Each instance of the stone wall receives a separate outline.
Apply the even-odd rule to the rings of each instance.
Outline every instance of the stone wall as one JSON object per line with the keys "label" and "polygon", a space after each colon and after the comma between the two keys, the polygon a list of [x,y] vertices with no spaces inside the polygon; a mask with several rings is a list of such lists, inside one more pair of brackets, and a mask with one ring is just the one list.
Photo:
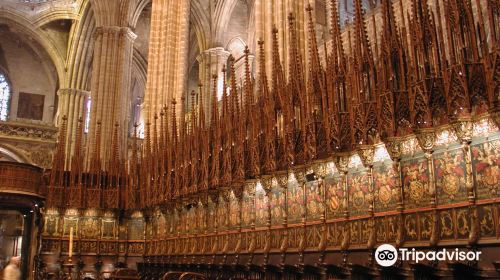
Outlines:
{"label": "stone wall", "polygon": [[[50,59],[44,52],[42,47],[33,42],[28,43],[23,39],[5,29],[2,33],[2,40],[0,43],[0,52],[3,57],[3,62],[0,66],[7,76],[11,85],[11,96],[9,120],[16,121],[25,121],[35,123],[48,124],[52,124],[55,111],[57,79],[57,75],[54,67]],[[25,93],[36,94],[44,96],[43,109],[43,115],[41,120],[37,120],[18,118],[19,96],[21,92]]]}

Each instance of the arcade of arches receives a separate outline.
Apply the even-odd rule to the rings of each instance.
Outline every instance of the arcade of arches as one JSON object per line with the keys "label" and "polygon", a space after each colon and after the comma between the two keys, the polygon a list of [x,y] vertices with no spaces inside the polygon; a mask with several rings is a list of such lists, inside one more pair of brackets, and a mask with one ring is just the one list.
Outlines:
{"label": "arcade of arches", "polygon": [[[500,278],[500,4],[494,0],[0,0],[0,271],[9,257],[20,256],[22,279],[471,279]],[[399,260],[390,267],[382,266],[376,249],[383,244],[424,251],[454,250],[480,252],[478,260]]]}

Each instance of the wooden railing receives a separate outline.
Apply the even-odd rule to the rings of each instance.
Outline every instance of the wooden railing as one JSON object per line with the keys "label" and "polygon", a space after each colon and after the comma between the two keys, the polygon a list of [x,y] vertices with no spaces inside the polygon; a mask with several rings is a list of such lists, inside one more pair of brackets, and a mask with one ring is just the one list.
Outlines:
{"label": "wooden railing", "polygon": [[0,193],[17,194],[41,197],[45,197],[46,193],[46,187],[43,178],[43,170],[40,168],[32,165],[12,162],[0,162]]}

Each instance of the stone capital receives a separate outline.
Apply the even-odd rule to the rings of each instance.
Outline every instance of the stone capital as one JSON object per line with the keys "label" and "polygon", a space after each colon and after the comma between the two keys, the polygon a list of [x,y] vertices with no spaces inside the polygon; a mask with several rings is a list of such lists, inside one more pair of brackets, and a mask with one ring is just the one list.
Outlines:
{"label": "stone capital", "polygon": [[58,96],[67,95],[74,95],[78,96],[89,97],[90,95],[90,91],[80,90],[81,89],[66,88],[62,88],[57,91]]}
{"label": "stone capital", "polygon": [[198,56],[197,59],[200,64],[205,64],[206,67],[209,67],[214,64],[218,66],[219,66],[226,63],[229,57],[230,53],[223,48],[221,47],[215,47],[217,48],[213,48],[202,51]]}
{"label": "stone capital", "polygon": [[117,35],[122,36],[128,39],[133,42],[137,37],[137,36],[129,27],[113,26],[99,26],[98,28],[97,26],[95,31],[94,36],[111,35]]}

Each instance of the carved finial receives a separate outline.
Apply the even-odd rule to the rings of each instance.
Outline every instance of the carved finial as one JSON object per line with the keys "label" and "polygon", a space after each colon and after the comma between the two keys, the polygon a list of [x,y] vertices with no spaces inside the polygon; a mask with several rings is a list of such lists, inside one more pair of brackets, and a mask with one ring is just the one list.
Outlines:
{"label": "carved finial", "polygon": [[76,174],[79,179],[82,172],[83,172],[82,168],[83,160],[82,142],[84,125],[83,118],[79,117],[77,125],[77,129],[75,142],[74,153],[72,158],[71,169],[72,174]]}

